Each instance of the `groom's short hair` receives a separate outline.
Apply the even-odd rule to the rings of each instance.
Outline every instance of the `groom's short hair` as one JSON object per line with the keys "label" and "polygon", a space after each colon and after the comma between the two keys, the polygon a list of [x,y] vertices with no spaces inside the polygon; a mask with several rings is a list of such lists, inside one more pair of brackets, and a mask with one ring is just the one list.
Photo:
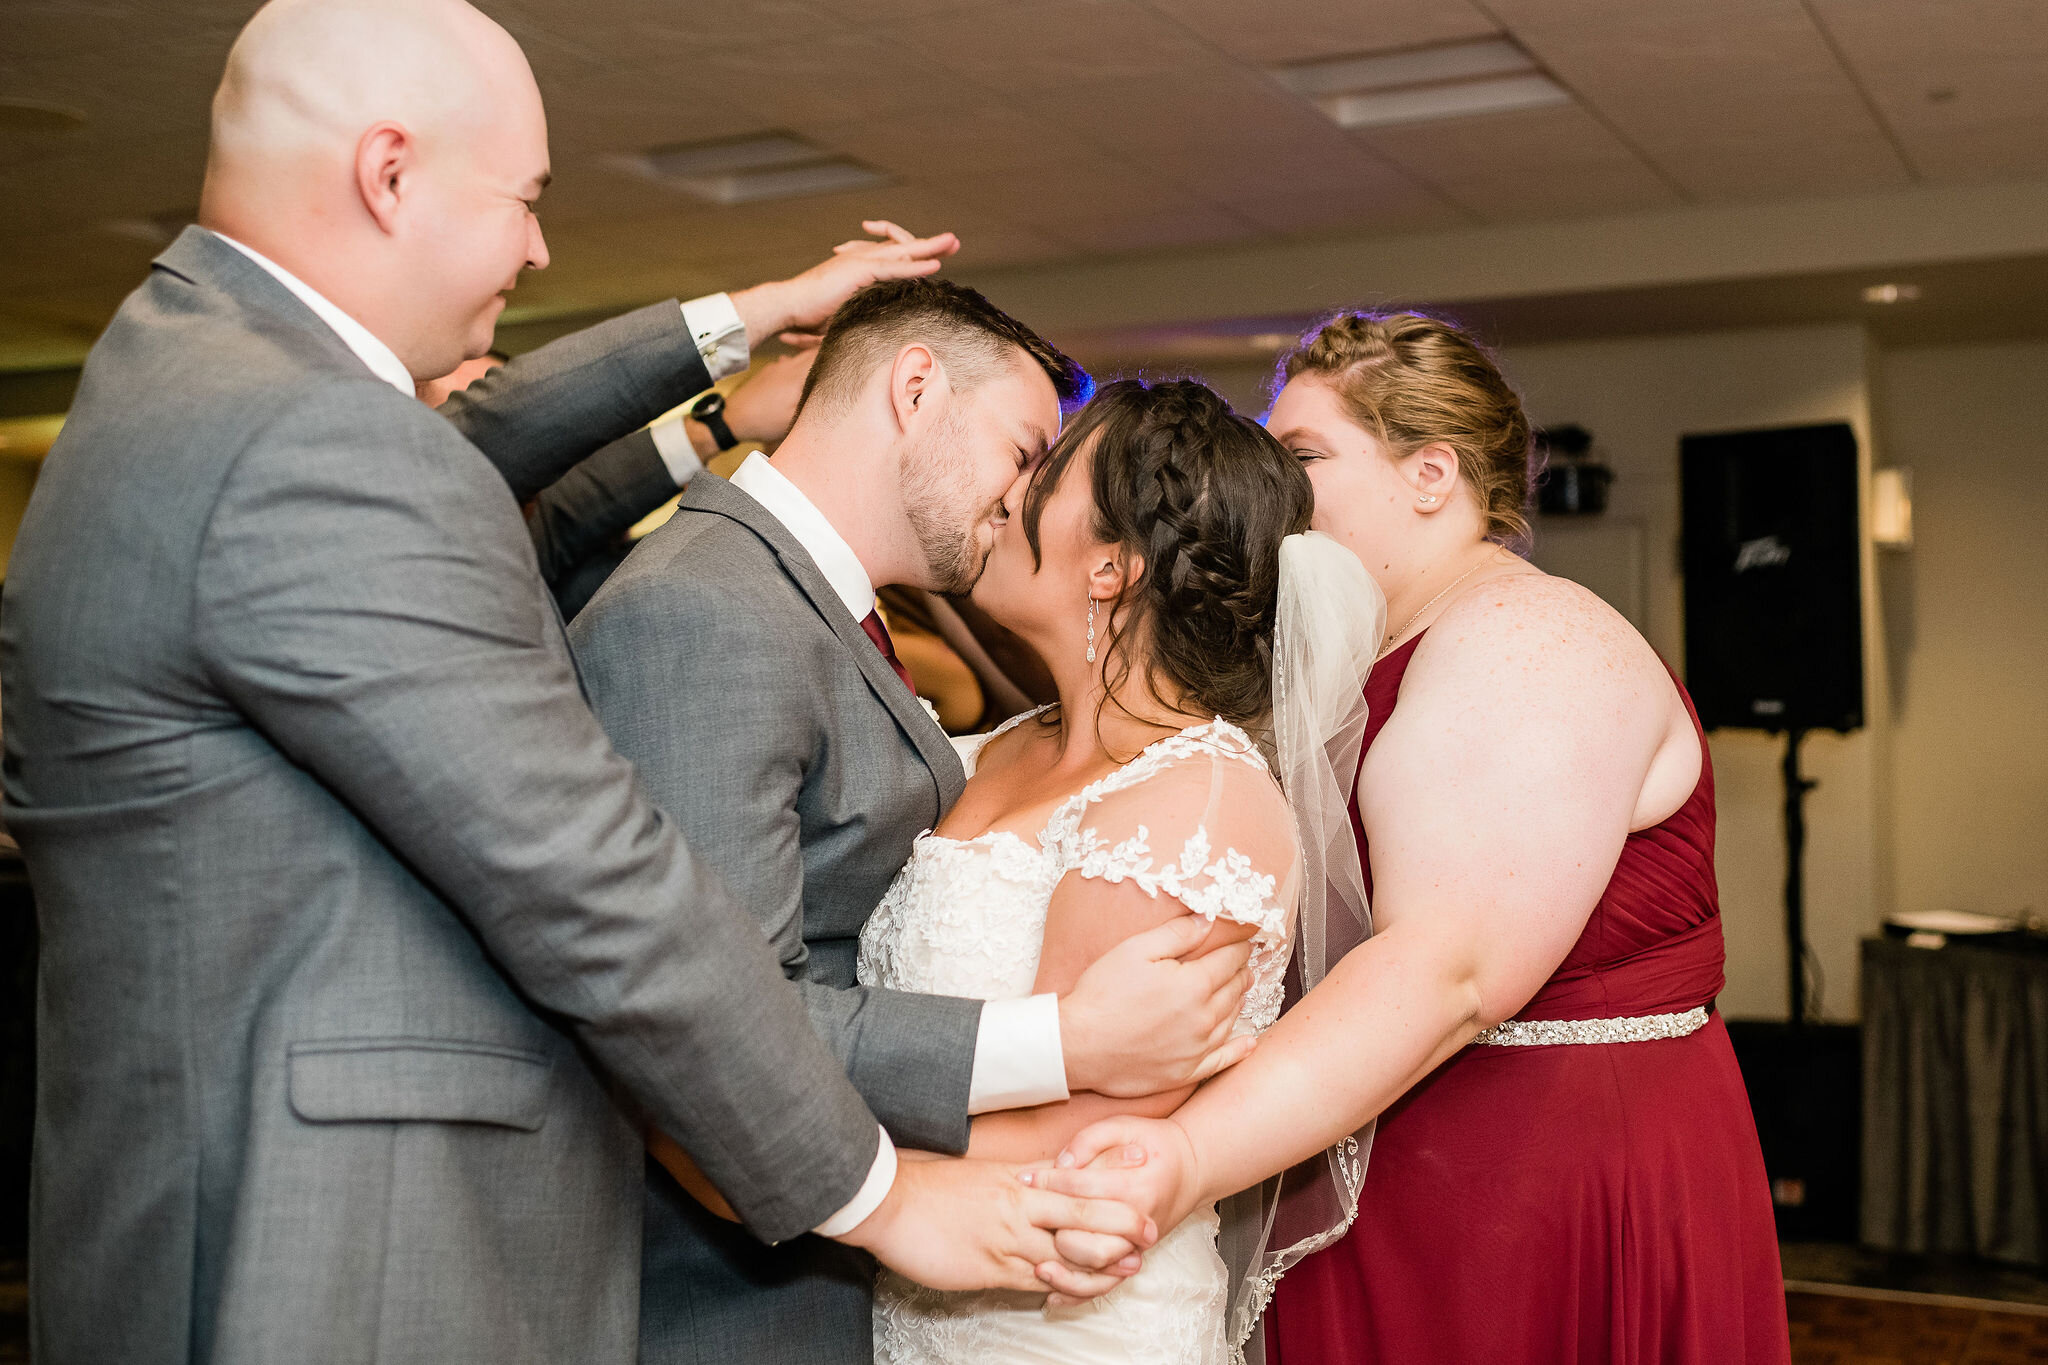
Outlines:
{"label": "groom's short hair", "polygon": [[856,292],[830,319],[799,402],[800,413],[815,403],[839,406],[852,403],[874,368],[890,360],[906,345],[923,342],[940,358],[954,387],[965,391],[1009,367],[1018,350],[1049,377],[1064,408],[1086,400],[1094,383],[1080,365],[970,287],[930,276],[881,281]]}

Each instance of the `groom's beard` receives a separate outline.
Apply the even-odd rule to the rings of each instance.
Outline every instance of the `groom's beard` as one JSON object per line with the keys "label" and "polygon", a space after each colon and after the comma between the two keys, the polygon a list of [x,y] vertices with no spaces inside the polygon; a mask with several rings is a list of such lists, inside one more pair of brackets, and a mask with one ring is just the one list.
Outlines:
{"label": "groom's beard", "polygon": [[955,418],[936,425],[904,459],[901,491],[905,512],[926,563],[932,590],[944,593],[966,593],[980,577],[988,557],[978,534],[980,526],[994,515],[995,502],[981,503],[960,466],[965,424]]}

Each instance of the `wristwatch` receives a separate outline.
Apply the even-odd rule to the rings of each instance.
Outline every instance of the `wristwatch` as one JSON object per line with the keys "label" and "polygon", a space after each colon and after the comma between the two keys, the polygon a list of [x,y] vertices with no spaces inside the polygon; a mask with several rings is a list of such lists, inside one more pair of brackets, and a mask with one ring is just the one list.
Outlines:
{"label": "wristwatch", "polygon": [[686,410],[686,416],[708,428],[720,452],[733,449],[739,442],[724,418],[726,399],[722,393],[714,389],[705,393]]}

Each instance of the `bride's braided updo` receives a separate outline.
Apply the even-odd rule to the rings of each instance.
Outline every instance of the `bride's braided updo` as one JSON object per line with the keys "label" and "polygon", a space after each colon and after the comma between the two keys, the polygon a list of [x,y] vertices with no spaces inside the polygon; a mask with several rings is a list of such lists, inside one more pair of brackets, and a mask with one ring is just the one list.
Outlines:
{"label": "bride's braided updo", "polygon": [[[1089,451],[1094,536],[1137,557],[1144,567],[1112,607],[1105,676],[1114,697],[1135,666],[1162,702],[1250,727],[1263,725],[1271,708],[1271,670],[1281,539],[1307,528],[1312,508],[1312,489],[1298,462],[1258,423],[1234,412],[1220,395],[1193,380],[1122,380],[1104,386],[1066,428],[1028,489],[1021,512],[1022,528],[1037,560],[1042,510],[1077,456]],[[1159,697],[1163,685],[1179,695]]]}

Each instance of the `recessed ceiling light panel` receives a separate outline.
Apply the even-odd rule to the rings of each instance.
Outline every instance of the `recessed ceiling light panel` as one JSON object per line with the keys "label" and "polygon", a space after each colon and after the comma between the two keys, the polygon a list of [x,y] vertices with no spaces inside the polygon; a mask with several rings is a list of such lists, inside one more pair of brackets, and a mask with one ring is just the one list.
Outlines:
{"label": "recessed ceiling light panel", "polygon": [[1346,128],[1365,128],[1540,108],[1569,102],[1570,94],[1542,71],[1525,51],[1508,39],[1491,39],[1394,52],[1340,58],[1280,68],[1272,73],[1286,87],[1312,99],[1333,121]]}
{"label": "recessed ceiling light panel", "polygon": [[617,163],[634,173],[713,203],[727,205],[877,186],[888,183],[887,177],[867,166],[831,153],[787,132],[771,132],[740,138],[655,148],[617,159]]}

